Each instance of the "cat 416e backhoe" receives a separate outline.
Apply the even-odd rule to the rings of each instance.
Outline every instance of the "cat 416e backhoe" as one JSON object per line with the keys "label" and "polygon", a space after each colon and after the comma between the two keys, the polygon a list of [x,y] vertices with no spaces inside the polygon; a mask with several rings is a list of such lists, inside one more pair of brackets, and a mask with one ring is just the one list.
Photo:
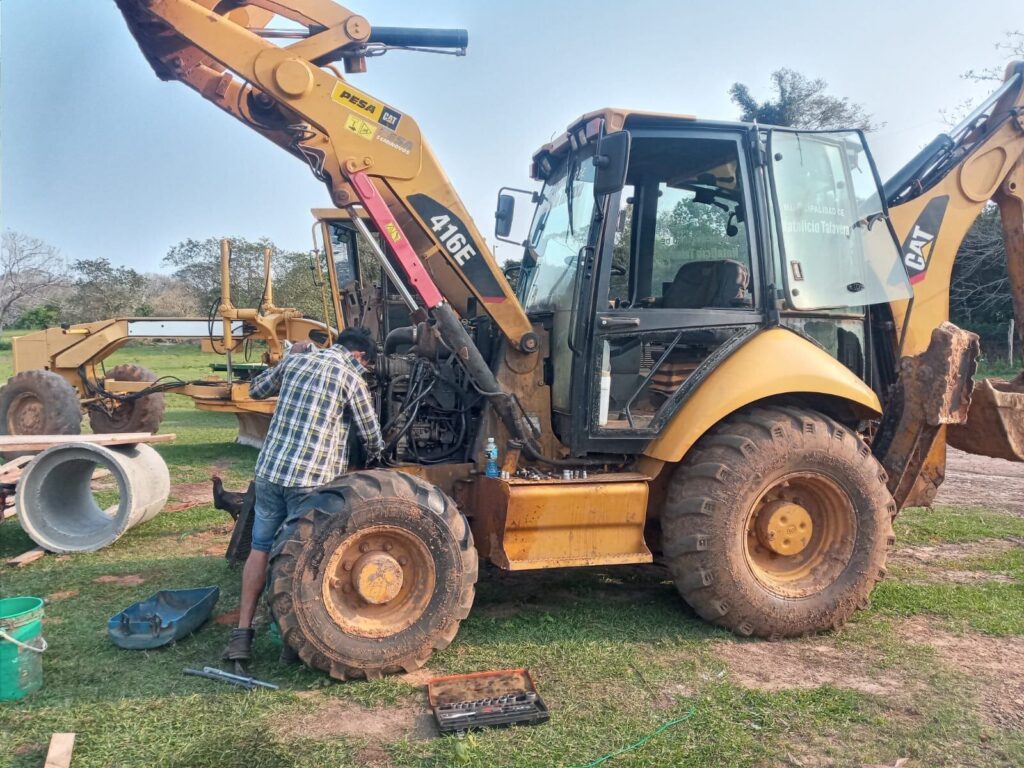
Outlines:
{"label": "cat 416e backhoe", "polygon": [[[472,606],[479,557],[511,570],[666,561],[683,598],[705,619],[744,635],[783,636],[836,628],[861,606],[884,573],[894,516],[913,494],[925,499],[941,480],[947,424],[972,449],[1020,458],[1019,422],[1005,423],[994,406],[1017,397],[1003,385],[987,387],[968,417],[978,338],[947,323],[951,266],[964,233],[989,199],[1001,205],[1018,313],[1024,309],[1022,65],[1010,67],[1004,85],[961,126],[928,146],[887,184],[881,184],[863,135],[857,131],[812,132],[618,109],[589,112],[533,156],[532,219],[514,292],[409,113],[355,86],[346,75],[364,72],[369,59],[392,49],[466,49],[466,31],[379,27],[328,0],[115,0],[158,77],[184,82],[226,112],[306,163],[352,220],[325,225],[334,269],[341,263],[351,280],[332,278],[346,322],[372,327],[381,346],[372,381],[386,435],[385,467],[347,473],[309,499],[306,513],[282,531],[271,557],[270,604],[285,640],[308,663],[342,679],[414,669],[450,642]],[[497,234],[509,235],[515,191],[499,196]],[[485,472],[484,445],[493,436],[500,450],[500,475]],[[377,261],[372,266],[355,258],[349,233],[358,232]]]}

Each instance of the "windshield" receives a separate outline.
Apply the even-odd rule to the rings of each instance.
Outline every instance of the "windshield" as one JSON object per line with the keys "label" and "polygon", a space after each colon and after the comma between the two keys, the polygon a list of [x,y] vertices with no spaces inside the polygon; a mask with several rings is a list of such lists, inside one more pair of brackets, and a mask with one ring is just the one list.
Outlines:
{"label": "windshield", "polygon": [[910,297],[912,292],[895,237],[886,220],[880,192],[868,152],[859,132],[807,133],[773,130],[770,137],[773,184],[781,239],[788,304],[795,309],[806,310],[886,303]]}
{"label": "windshield", "polygon": [[579,251],[587,244],[595,203],[593,184],[595,170],[592,157],[568,162],[568,167],[547,182],[542,191],[542,202],[538,205],[529,237],[528,244],[537,263],[524,265],[523,303],[527,312],[541,312],[570,311]]}

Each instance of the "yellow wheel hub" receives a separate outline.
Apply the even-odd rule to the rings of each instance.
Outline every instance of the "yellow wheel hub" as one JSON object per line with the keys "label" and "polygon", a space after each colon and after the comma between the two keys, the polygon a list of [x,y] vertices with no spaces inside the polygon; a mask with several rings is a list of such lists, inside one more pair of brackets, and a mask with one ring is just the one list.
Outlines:
{"label": "yellow wheel hub", "polygon": [[398,561],[385,552],[372,552],[361,557],[352,570],[352,581],[358,595],[369,604],[382,605],[394,599],[399,593],[403,584],[403,571]]}
{"label": "yellow wheel hub", "polygon": [[811,539],[813,531],[813,523],[810,515],[806,509],[798,504],[779,499],[766,505],[758,513],[755,525],[757,536],[762,546],[777,554],[787,556],[798,554],[806,548]]}
{"label": "yellow wheel hub", "polygon": [[748,512],[743,543],[746,562],[755,578],[768,590],[783,597],[798,598],[820,593],[839,577],[852,557],[857,533],[856,515],[850,497],[839,484],[826,475],[815,472],[794,472],[778,478],[763,490]]}
{"label": "yellow wheel hub", "polygon": [[13,399],[8,411],[7,424],[8,434],[36,434],[42,431],[45,418],[45,405],[37,396],[31,393],[22,393]]}
{"label": "yellow wheel hub", "polygon": [[320,596],[333,621],[346,632],[355,635],[378,638],[394,635],[415,623],[427,608],[437,580],[434,562],[426,543],[409,530],[391,525],[379,525],[357,530],[338,543],[324,565]]}

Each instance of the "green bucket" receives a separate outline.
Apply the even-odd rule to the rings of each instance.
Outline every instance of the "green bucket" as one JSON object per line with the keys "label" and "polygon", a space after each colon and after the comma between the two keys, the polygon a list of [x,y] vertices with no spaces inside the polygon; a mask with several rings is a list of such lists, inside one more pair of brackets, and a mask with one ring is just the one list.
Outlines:
{"label": "green bucket", "polygon": [[0,701],[19,699],[42,687],[42,655],[48,646],[42,636],[43,600],[35,597],[0,598]]}

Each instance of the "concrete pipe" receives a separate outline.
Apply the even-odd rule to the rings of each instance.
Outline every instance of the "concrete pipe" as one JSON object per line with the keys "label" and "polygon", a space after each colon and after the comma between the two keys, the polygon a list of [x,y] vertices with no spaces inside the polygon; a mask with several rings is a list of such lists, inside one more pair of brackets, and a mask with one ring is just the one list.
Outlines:
{"label": "concrete pipe", "polygon": [[[96,551],[113,543],[130,528],[153,518],[166,504],[170,488],[169,471],[161,456],[149,445],[107,447],[84,443],[69,443],[52,447],[39,454],[23,471],[17,485],[16,504],[18,519],[24,531],[40,546],[48,551],[60,553]],[[105,509],[99,506],[91,488],[92,474],[98,467],[109,470],[118,490],[118,501]]]}

